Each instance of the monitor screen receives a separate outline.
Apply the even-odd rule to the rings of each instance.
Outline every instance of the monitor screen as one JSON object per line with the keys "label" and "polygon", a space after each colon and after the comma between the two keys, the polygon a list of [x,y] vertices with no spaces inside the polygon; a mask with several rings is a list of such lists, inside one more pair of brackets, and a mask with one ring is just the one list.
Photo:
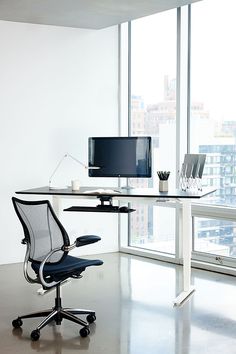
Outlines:
{"label": "monitor screen", "polygon": [[89,140],[89,167],[99,167],[99,169],[93,169],[89,170],[89,176],[92,177],[135,177],[133,178],[142,177],[151,177],[151,137],[91,137]]}

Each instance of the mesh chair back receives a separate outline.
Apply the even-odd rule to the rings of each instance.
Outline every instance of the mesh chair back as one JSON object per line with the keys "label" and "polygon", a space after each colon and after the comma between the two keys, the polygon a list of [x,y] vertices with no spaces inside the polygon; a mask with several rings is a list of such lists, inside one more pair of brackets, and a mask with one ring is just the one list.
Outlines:
{"label": "mesh chair back", "polygon": [[[30,244],[30,251],[29,260],[41,262],[50,251],[56,248],[60,248],[64,245],[68,246],[70,242],[67,233],[58,219],[55,214],[49,201],[45,200],[41,201],[24,201],[14,197],[12,199],[14,207],[23,227],[26,241]],[[48,262],[52,263],[59,262],[66,253],[68,252],[60,251],[55,253],[50,257]]]}

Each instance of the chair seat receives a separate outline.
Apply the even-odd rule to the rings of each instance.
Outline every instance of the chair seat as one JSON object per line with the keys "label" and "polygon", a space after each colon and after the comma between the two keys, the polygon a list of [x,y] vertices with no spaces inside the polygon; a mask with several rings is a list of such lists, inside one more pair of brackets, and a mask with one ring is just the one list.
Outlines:
{"label": "chair seat", "polygon": [[[51,263],[45,264],[44,269],[44,273],[43,273],[45,277],[49,276],[51,277],[56,281],[60,280],[64,280],[64,279],[74,275],[78,275],[86,269],[87,267],[92,266],[99,266],[103,264],[104,263],[100,260],[96,259],[97,260],[94,260],[79,258],[67,255],[61,262],[57,263]],[[38,276],[40,265],[40,263],[36,262],[32,262],[31,266],[34,271]]]}

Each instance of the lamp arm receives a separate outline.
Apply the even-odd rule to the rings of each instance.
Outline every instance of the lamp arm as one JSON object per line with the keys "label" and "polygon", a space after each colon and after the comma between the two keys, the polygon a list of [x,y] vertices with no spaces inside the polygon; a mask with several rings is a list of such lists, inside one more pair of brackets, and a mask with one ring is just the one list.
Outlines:
{"label": "lamp arm", "polygon": [[83,163],[73,156],[71,154],[67,153],[66,152],[65,157],[69,157],[78,163],[86,169],[88,169],[88,166]]}
{"label": "lamp arm", "polygon": [[68,157],[69,157],[76,162],[86,169],[88,170],[91,169],[100,169],[100,167],[92,166],[88,166],[70,154],[68,153],[64,154],[63,156],[58,163],[55,168],[52,174],[49,179],[49,188],[51,187],[51,183],[52,179],[61,165],[64,159]]}
{"label": "lamp arm", "polygon": [[64,159],[67,157],[67,154],[63,155],[63,156],[58,163],[52,174],[49,179],[49,188],[51,184],[51,181],[53,177],[59,168]]}
{"label": "lamp arm", "polygon": [[68,157],[69,157],[78,163],[83,167],[86,169],[90,168],[89,167],[74,157],[68,153],[64,154],[63,156],[58,163],[55,168],[52,174],[49,179],[49,187],[50,189],[52,179],[61,165],[64,159]]}

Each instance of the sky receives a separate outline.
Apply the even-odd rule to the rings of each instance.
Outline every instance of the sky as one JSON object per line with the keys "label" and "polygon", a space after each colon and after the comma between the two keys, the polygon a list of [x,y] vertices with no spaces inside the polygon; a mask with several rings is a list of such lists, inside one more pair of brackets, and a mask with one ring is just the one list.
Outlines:
{"label": "sky", "polygon": [[[191,78],[192,88],[191,92],[192,100],[197,101],[204,102],[206,108],[210,113],[212,118],[216,120],[226,119],[229,120],[236,120],[235,92],[234,88],[236,81],[236,47],[235,43],[236,23],[235,19],[236,7],[236,0],[224,0],[223,5],[221,0],[204,0],[192,4],[191,71],[192,75]],[[161,102],[163,99],[164,75],[168,75],[170,79],[176,78],[176,10],[174,9],[137,20],[132,22],[132,93],[143,97],[146,104]]]}
{"label": "sky", "polygon": [[167,74],[171,77],[175,78],[176,74],[176,10],[171,10],[155,15],[149,16],[132,22],[132,75],[132,86],[134,94],[140,94],[144,99],[146,104],[155,103],[163,99],[164,75]]}

